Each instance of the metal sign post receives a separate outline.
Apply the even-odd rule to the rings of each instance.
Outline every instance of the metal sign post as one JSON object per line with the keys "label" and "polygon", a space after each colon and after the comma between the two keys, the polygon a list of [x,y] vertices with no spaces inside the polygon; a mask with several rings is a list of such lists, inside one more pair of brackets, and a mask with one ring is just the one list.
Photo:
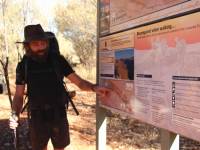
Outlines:
{"label": "metal sign post", "polygon": [[96,110],[96,150],[106,150],[106,110],[102,108],[97,105]]}
{"label": "metal sign post", "polygon": [[[106,121],[106,110],[100,107],[99,106],[98,97],[96,100],[96,150],[106,150],[106,124],[107,126]],[[99,8],[100,10],[99,4],[100,6],[100,2],[101,1],[97,0],[97,19],[98,17],[97,22],[97,47],[96,58],[97,62],[96,63],[97,67],[95,68],[98,68],[99,65],[99,60],[97,59],[99,59],[98,55],[99,43],[99,37],[100,29],[99,31],[100,24],[99,19],[100,15],[100,11]],[[97,82],[99,82],[99,78],[98,76],[99,72],[98,69],[96,71],[97,73],[96,78]]]}
{"label": "metal sign post", "polygon": [[161,150],[179,150],[179,135],[176,134],[171,132],[164,129],[161,129]]}

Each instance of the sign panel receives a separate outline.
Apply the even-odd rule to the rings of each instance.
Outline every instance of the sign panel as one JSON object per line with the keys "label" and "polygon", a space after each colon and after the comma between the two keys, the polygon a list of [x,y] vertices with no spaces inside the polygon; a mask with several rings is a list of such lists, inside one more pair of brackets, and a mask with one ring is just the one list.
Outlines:
{"label": "sign panel", "polygon": [[107,34],[125,30],[134,27],[157,20],[178,14],[182,13],[199,8],[200,8],[200,0],[150,0],[152,1],[146,0],[101,0],[100,2],[101,10],[100,25],[101,23],[100,33],[101,35],[105,35]]}
{"label": "sign panel", "polygon": [[144,16],[152,13],[175,5],[181,3],[188,1],[189,0],[150,0],[152,1],[146,0],[111,0],[110,3],[111,17],[111,21],[110,25],[113,26],[126,22],[130,20],[136,19],[136,18]]}
{"label": "sign panel", "polygon": [[135,49],[134,53],[135,63],[135,92],[136,98],[134,101],[135,118],[141,119],[146,122],[154,125],[158,127],[164,128],[191,138],[196,140],[200,140],[200,100],[199,102],[200,94],[200,68],[199,70],[200,62],[200,19],[200,13],[193,14],[162,22],[140,28],[135,31]]}
{"label": "sign panel", "polygon": [[126,32],[103,38],[100,39],[99,62],[99,68],[100,84],[104,86],[108,87],[113,90],[112,91],[106,98],[102,98],[100,102],[103,107],[113,108],[118,111],[120,112],[124,112],[133,113],[134,89],[134,33],[131,31],[127,32]]}

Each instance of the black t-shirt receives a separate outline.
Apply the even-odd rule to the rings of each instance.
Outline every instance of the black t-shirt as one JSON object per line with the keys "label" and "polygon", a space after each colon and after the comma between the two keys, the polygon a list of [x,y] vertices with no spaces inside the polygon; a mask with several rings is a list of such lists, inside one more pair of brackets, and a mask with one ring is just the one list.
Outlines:
{"label": "black t-shirt", "polygon": [[[52,106],[53,105],[57,105],[61,104],[64,88],[63,84],[61,83],[55,70],[55,68],[56,66],[58,70],[60,74],[66,77],[75,71],[72,68],[66,60],[62,55],[50,55],[52,56],[47,58],[47,61],[43,62],[39,62],[32,59],[26,56],[22,59],[22,61],[18,63],[16,70],[16,84],[19,85],[23,85],[27,83],[28,95],[31,107],[34,108],[42,107],[47,104]],[[57,62],[55,66],[55,62],[54,64],[53,61]]]}

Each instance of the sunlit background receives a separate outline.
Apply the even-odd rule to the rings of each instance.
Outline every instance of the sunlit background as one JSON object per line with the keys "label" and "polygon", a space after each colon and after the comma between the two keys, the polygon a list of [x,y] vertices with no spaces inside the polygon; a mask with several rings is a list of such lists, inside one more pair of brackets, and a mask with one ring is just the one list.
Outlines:
{"label": "sunlit background", "polygon": [[[41,24],[45,31],[51,31],[55,33],[59,43],[61,53],[65,56],[74,68],[75,70],[82,71],[80,75],[90,80],[95,80],[96,54],[96,0],[31,0],[0,0],[0,59],[4,61],[6,56],[9,55],[9,70],[11,78],[14,78],[15,69],[16,65],[19,60],[19,55],[23,55],[23,49],[21,45],[16,45],[15,42],[24,40],[23,34],[24,26],[30,24]],[[88,70],[93,71],[89,74]]]}

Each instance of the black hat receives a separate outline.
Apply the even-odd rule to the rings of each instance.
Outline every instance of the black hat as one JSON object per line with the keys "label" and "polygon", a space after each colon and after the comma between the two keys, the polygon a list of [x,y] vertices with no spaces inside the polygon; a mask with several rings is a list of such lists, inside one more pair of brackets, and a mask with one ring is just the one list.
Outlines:
{"label": "black hat", "polygon": [[35,24],[37,25],[29,25],[25,26],[24,31],[24,41],[22,42],[15,42],[18,43],[29,43],[30,41],[37,40],[44,40],[55,37],[52,35],[46,34],[41,25],[39,24]]}

